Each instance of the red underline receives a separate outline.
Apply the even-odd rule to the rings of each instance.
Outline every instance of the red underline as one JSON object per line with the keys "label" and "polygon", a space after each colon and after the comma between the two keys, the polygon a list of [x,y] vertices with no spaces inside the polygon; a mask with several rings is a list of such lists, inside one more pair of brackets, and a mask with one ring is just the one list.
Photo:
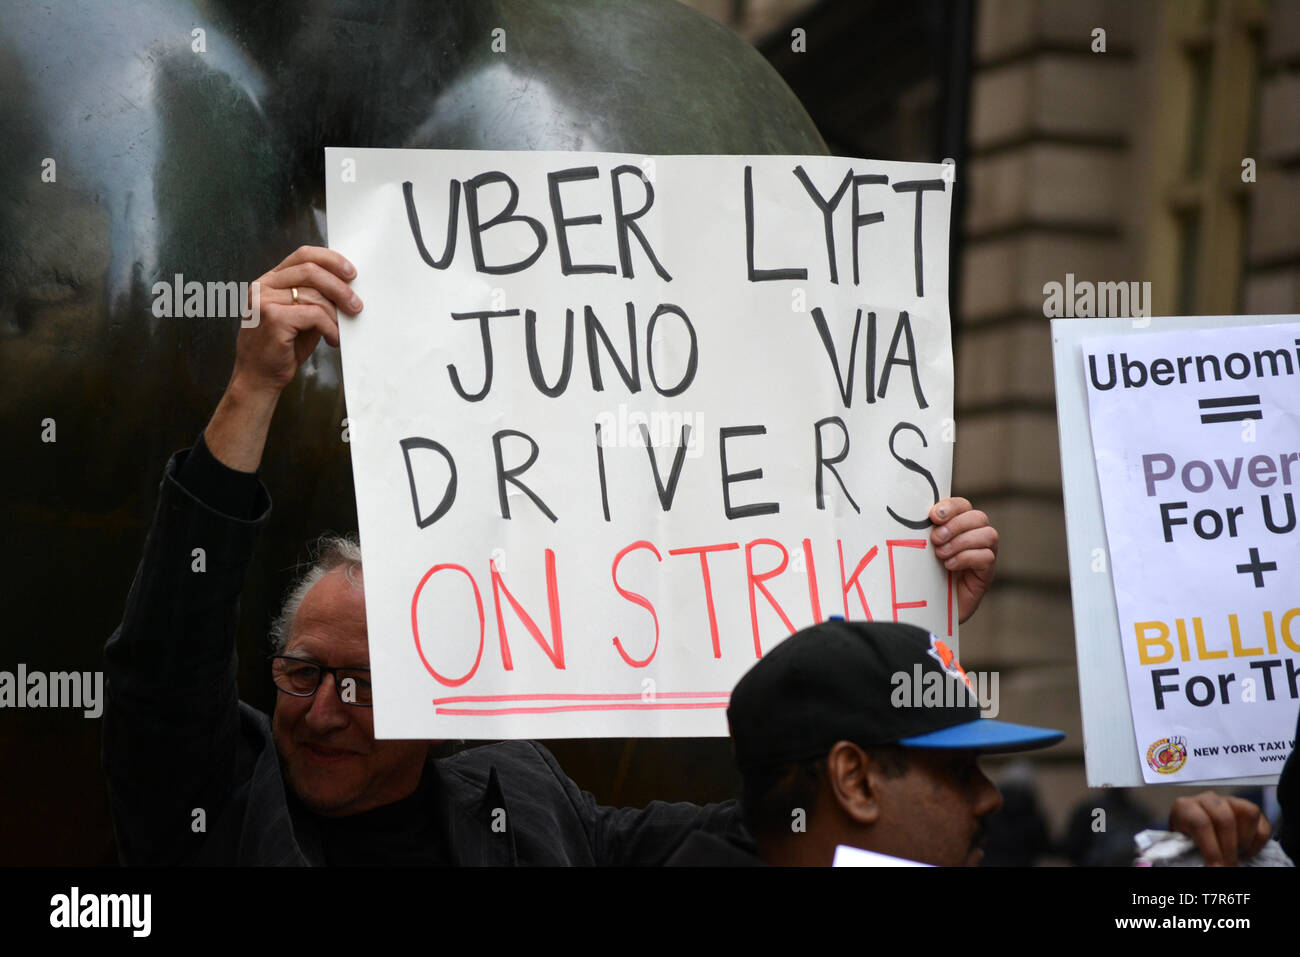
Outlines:
{"label": "red underline", "polygon": [[[457,703],[504,702],[539,700],[581,701],[586,700],[612,701],[617,700],[648,700],[645,693],[526,693],[509,695],[468,695],[444,697],[432,699],[434,705]],[[656,692],[648,696],[651,700],[661,698],[730,698],[730,692]]]}
{"label": "red underline", "polygon": [[676,710],[727,707],[727,701],[706,702],[672,702],[666,703],[630,701],[625,703],[577,705],[483,709],[470,709],[438,707],[435,713],[451,715],[494,715],[527,714],[608,710]]}

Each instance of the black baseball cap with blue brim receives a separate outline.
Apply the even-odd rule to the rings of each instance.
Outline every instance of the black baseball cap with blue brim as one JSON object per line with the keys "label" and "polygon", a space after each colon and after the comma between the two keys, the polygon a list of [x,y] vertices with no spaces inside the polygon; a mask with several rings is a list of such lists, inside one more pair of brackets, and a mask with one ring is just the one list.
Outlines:
{"label": "black baseball cap with blue brim", "polygon": [[795,633],[771,650],[742,678],[733,691],[727,713],[737,762],[741,769],[779,765],[825,755],[838,740],[849,740],[865,748],[889,746],[941,750],[970,750],[987,753],[1026,751],[1053,745],[1066,737],[1061,731],[983,718],[976,687],[944,640],[921,628],[903,623],[830,620]]}

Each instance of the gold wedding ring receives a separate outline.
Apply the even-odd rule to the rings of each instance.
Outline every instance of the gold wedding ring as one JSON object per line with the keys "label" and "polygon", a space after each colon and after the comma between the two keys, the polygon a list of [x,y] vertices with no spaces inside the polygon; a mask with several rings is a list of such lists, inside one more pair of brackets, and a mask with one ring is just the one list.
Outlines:
{"label": "gold wedding ring", "polygon": [[297,287],[291,287],[292,303],[295,305],[299,304],[299,295]]}

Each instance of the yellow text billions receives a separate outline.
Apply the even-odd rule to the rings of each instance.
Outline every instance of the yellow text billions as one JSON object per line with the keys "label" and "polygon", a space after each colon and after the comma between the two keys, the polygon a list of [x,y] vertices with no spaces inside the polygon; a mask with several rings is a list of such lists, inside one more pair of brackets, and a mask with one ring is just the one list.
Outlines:
{"label": "yellow text billions", "polygon": [[1293,628],[1293,624],[1300,615],[1300,607],[1285,610],[1277,619],[1272,611],[1263,611],[1259,630],[1244,635],[1238,614],[1228,614],[1226,624],[1226,635],[1211,636],[1211,648],[1208,644],[1202,617],[1175,618],[1172,625],[1162,621],[1142,621],[1133,623],[1140,665],[1162,664],[1174,660],[1176,653],[1179,661],[1207,660],[1278,654],[1278,638],[1292,652],[1300,652],[1300,628]]}

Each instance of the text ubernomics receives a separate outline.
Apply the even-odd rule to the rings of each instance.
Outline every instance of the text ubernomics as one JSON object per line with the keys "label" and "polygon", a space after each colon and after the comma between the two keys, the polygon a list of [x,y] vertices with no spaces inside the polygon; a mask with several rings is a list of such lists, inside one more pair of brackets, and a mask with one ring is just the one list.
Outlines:
{"label": "text ubernomics", "polygon": [[1193,376],[1198,383],[1222,381],[1224,377],[1235,380],[1242,380],[1252,376],[1262,379],[1266,376],[1295,375],[1300,368],[1300,339],[1295,339],[1295,362],[1288,348],[1255,351],[1250,356],[1239,352],[1230,353],[1222,358],[1214,354],[1168,358],[1160,357],[1146,363],[1136,359],[1130,360],[1126,352],[1119,353],[1117,370],[1115,353],[1105,353],[1105,382],[1098,368],[1098,354],[1088,355],[1088,371],[1093,387],[1100,391],[1107,391],[1121,384],[1125,389],[1188,383]]}

